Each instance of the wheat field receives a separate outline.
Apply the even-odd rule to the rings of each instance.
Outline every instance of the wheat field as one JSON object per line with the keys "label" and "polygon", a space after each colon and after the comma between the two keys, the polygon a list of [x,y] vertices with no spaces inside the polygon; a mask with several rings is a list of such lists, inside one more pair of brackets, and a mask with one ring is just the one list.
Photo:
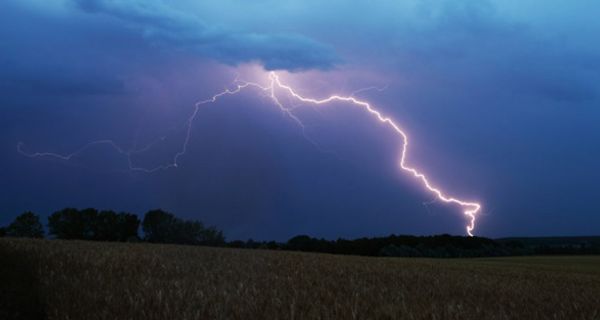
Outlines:
{"label": "wheat field", "polygon": [[25,240],[0,238],[0,319],[416,319],[600,319],[600,257],[532,257],[465,259],[382,258],[276,251],[161,245],[48,240]]}

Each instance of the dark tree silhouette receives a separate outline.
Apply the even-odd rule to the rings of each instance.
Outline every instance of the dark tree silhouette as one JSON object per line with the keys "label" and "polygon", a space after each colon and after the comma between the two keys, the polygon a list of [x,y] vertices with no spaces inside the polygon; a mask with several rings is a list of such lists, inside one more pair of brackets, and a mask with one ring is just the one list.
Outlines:
{"label": "dark tree silhouette", "polygon": [[153,210],[146,213],[142,223],[142,228],[145,236],[145,240],[149,242],[160,243],[175,243],[174,230],[174,225],[176,224],[177,218],[172,214],[159,209]]}
{"label": "dark tree silhouette", "polygon": [[97,216],[94,227],[94,239],[101,241],[119,241],[119,234],[118,229],[119,225],[118,220],[118,215],[113,211],[101,211]]}
{"label": "dark tree silhouette", "polygon": [[140,222],[137,216],[129,213],[116,213],[113,211],[101,211],[97,216],[93,226],[94,232],[94,239],[101,241],[127,241],[138,237],[138,231]]}
{"label": "dark tree silhouette", "polygon": [[146,241],[157,243],[169,243],[199,245],[208,245],[217,246],[225,244],[225,238],[222,232],[213,227],[206,228],[200,221],[191,221],[179,219],[172,214],[159,209],[149,211],[145,216],[142,225]]}
{"label": "dark tree silhouette", "polygon": [[43,238],[44,234],[44,230],[38,216],[32,212],[25,212],[17,217],[6,229],[6,235],[12,237],[42,238]]}
{"label": "dark tree silhouette", "polygon": [[287,249],[290,250],[312,251],[314,251],[314,247],[313,242],[314,244],[314,239],[307,235],[298,235],[288,240],[287,245]]}
{"label": "dark tree silhouette", "polygon": [[113,211],[106,211],[98,212],[98,210],[91,208],[80,210],[72,208],[66,208],[52,214],[48,219],[49,233],[60,239],[76,239],[87,240],[110,241],[126,241],[135,238],[137,239],[140,221],[136,215],[127,213],[116,213]]}
{"label": "dark tree silhouette", "polygon": [[189,244],[193,245],[202,244],[204,237],[204,226],[201,222],[195,221],[185,221],[178,219],[176,219],[172,227],[173,231],[173,238],[175,243],[184,244]]}
{"label": "dark tree silhouette", "polygon": [[59,239],[90,239],[89,234],[92,228],[89,224],[89,215],[93,214],[93,211],[87,211],[88,219],[84,218],[84,215],[78,209],[72,208],[66,208],[56,212],[49,216],[48,220],[49,234],[50,234]]}
{"label": "dark tree silhouette", "polygon": [[119,241],[124,241],[139,240],[138,232],[140,224],[140,220],[137,215],[129,213],[122,212],[117,215],[119,237]]}
{"label": "dark tree silhouette", "polygon": [[[207,227],[200,221],[180,219],[168,212],[158,209],[149,211],[145,216],[142,225],[145,240],[149,242],[195,245],[218,246],[226,246],[238,248],[288,250],[306,251],[341,254],[396,257],[476,257],[543,254],[600,254],[600,237],[559,237],[490,239],[481,237],[452,236],[447,234],[428,236],[392,235],[385,237],[328,240],[315,238],[305,235],[296,236],[283,243],[272,241],[237,240],[227,243],[222,231],[211,226]],[[75,239],[105,241],[122,241],[139,240],[138,233],[140,221],[136,214],[119,213],[109,210],[99,212],[95,208],[82,209],[66,208],[52,214],[48,219],[49,234],[59,239]],[[25,237],[43,237],[44,231],[37,214],[26,212],[19,216],[7,228],[0,228],[0,236]]]}
{"label": "dark tree silhouette", "polygon": [[200,244],[204,245],[215,246],[222,246],[226,244],[226,240],[224,235],[222,231],[215,228],[215,227],[211,226],[209,227],[204,229],[203,234],[201,238]]}
{"label": "dark tree silhouette", "polygon": [[98,216],[98,210],[91,208],[87,208],[80,211],[80,215],[82,223],[83,231],[83,239],[88,240],[94,240],[96,237],[97,224]]}
{"label": "dark tree silhouette", "polygon": [[[401,236],[391,235],[387,237],[361,238],[351,240],[339,239],[335,241],[314,238],[304,235],[291,238],[287,243],[281,245],[282,249],[292,250],[346,254],[376,256],[434,257],[466,257],[499,256],[511,254],[525,254],[525,251],[516,251],[491,239],[476,237],[470,237],[443,235],[431,236]],[[258,247],[269,247],[266,245]]]}

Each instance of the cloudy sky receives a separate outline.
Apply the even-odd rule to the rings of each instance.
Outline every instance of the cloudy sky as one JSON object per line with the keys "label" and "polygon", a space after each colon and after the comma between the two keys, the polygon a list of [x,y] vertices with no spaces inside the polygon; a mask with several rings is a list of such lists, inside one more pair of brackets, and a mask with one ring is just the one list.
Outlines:
{"label": "cloudy sky", "polygon": [[274,71],[303,95],[320,98],[333,94],[353,95],[370,102],[404,128],[411,139],[408,160],[448,194],[484,204],[474,233],[491,237],[526,235],[596,235],[600,229],[600,207],[597,183],[600,178],[600,45],[598,41],[600,4],[595,1],[331,1],[309,0],[300,1],[36,0],[4,0],[0,6],[0,225],[8,223],[21,211],[32,210],[44,216],[64,207],[92,207],[140,213],[159,207],[186,218],[198,219],[222,228],[229,238],[283,239],[302,233],[330,238],[402,234],[465,233],[466,220],[459,207],[438,202],[416,180],[397,168],[401,142],[389,129],[355,106],[339,102],[315,108],[278,93],[305,127],[279,109],[261,90],[249,89],[200,108],[191,127],[186,153],[178,159],[178,167],[150,173],[129,170],[128,159],[109,143],[91,145],[67,160],[49,156],[27,157],[39,151],[67,155],[96,140],[110,140],[122,150],[145,150],[130,157],[134,166],[146,168],[168,165],[185,142],[186,122],[194,112],[194,104],[232,86],[236,78],[268,85],[268,71]]}

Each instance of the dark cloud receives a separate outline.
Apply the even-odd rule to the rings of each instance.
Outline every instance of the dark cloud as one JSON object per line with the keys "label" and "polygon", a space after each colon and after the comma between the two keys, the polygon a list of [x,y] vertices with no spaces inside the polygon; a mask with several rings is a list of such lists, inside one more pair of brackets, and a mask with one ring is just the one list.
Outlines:
{"label": "dark cloud", "polygon": [[259,62],[268,70],[281,69],[293,71],[312,69],[331,69],[339,59],[331,47],[306,37],[295,34],[266,34],[236,31],[227,29],[223,27],[210,26],[194,15],[174,9],[158,1],[82,0],[73,0],[78,7],[88,13],[105,14],[124,21],[132,27],[141,30],[147,39],[158,43],[175,45],[179,47],[187,48],[224,63],[234,65],[247,62]]}
{"label": "dark cloud", "polygon": [[498,7],[490,1],[457,1],[445,3],[435,14],[428,13],[421,16],[429,26],[405,36],[402,46],[395,49],[404,54],[405,60],[399,62],[400,68],[413,69],[418,74],[436,73],[436,76],[444,78],[452,74],[456,75],[456,83],[460,86],[495,88],[500,91],[509,92],[517,92],[544,99],[559,101],[586,101],[594,98],[597,94],[598,73],[590,72],[591,68],[581,63],[594,58],[590,54],[578,49],[561,37],[545,34],[529,21],[519,21],[500,14]]}
{"label": "dark cloud", "polygon": [[37,69],[26,66],[9,66],[0,64],[0,67],[4,69],[4,74],[0,78],[0,91],[9,92],[16,94],[55,95],[72,96],[125,94],[126,90],[124,83],[116,76],[102,73],[95,70],[78,70],[74,68]]}
{"label": "dark cloud", "polygon": [[[89,23],[84,24],[69,17],[68,19],[32,9],[25,3],[8,2],[0,13],[0,86],[0,92],[21,96],[75,96],[123,94],[126,90],[122,73],[130,62],[125,58],[126,48],[136,46],[141,50],[145,49],[138,45],[144,41],[137,41],[128,35],[121,35],[112,38],[102,35],[103,43],[98,45],[92,38],[98,37],[100,32],[93,30]],[[102,26],[104,33],[115,31],[109,26]],[[121,59],[116,59],[117,54]]]}
{"label": "dark cloud", "polygon": [[[321,30],[344,54],[345,59],[367,65],[370,70],[379,69],[393,77],[399,74],[423,81],[423,86],[428,88],[439,80],[444,87],[455,86],[459,91],[463,88],[501,91],[505,93],[519,93],[538,98],[560,102],[571,101],[588,101],[598,96],[600,75],[597,60],[599,48],[585,30],[571,30],[557,24],[535,20],[533,16],[549,14],[546,8],[523,19],[509,14],[510,4],[489,0],[475,1],[460,0],[456,1],[419,1],[413,6],[407,0],[400,10],[389,4],[371,8],[360,8],[336,14],[333,21],[324,19],[312,28]],[[564,4],[565,16],[569,11],[578,12],[569,5]],[[599,28],[592,23],[585,29],[595,30]],[[403,18],[393,18],[393,14],[404,14]],[[344,24],[344,32],[335,26]],[[360,9],[360,17],[353,15]]]}

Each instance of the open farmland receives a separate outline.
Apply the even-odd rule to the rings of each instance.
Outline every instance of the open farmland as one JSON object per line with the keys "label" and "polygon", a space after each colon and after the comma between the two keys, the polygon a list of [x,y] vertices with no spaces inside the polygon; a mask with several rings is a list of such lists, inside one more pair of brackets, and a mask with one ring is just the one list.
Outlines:
{"label": "open farmland", "polygon": [[600,319],[600,256],[465,259],[377,258],[293,252],[166,245],[132,244],[72,241],[0,239],[0,319],[320,319]]}

